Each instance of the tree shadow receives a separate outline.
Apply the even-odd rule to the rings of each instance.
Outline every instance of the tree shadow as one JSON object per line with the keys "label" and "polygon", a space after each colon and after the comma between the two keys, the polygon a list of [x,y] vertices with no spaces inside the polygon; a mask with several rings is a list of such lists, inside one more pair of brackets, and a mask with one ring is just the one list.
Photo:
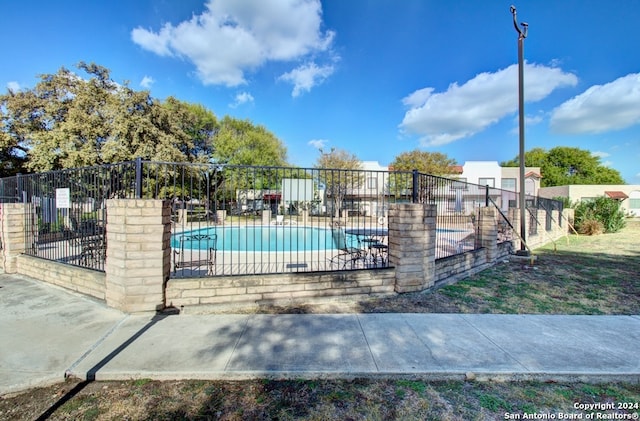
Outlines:
{"label": "tree shadow", "polygon": [[119,346],[106,356],[94,366],[87,371],[85,380],[79,383],[59,399],[37,418],[38,421],[46,420],[51,416],[66,403],[77,395],[90,384],[95,381],[96,373],[136,340],[155,325],[169,316],[177,313],[173,311],[158,313],[145,325]]}

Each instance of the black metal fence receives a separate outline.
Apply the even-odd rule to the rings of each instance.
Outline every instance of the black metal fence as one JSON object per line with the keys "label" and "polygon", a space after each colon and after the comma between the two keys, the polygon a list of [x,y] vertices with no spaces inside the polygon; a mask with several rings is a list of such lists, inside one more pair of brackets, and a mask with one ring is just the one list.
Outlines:
{"label": "black metal fence", "polygon": [[[416,172],[243,166],[157,162],[137,160],[118,164],[26,175],[0,179],[0,194],[4,201],[17,201],[29,204],[26,238],[27,254],[97,270],[104,270],[106,243],[106,200],[113,198],[142,198],[171,200],[172,210],[172,277],[299,272],[382,268],[389,265],[388,212],[390,203],[407,202],[436,204],[437,210],[436,258],[443,258],[477,249],[477,208],[493,204],[503,210],[517,206],[516,193]],[[558,205],[532,197],[528,202],[557,209]]]}
{"label": "black metal fence", "polygon": [[35,174],[21,175],[0,180],[0,192],[5,202],[22,202],[28,204],[25,221],[26,253],[38,257],[97,270],[104,270],[106,243],[106,200],[110,198],[125,197],[134,197],[135,166],[133,162],[119,164],[57,171]]}

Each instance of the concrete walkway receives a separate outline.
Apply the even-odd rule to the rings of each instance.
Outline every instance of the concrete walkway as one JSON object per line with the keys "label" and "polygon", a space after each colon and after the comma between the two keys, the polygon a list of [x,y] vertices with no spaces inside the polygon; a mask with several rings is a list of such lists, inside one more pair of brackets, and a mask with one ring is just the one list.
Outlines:
{"label": "concrete walkway", "polygon": [[558,316],[442,314],[208,315],[128,315],[107,307],[101,302],[20,276],[0,275],[0,395],[60,381],[68,374],[84,379],[113,380],[142,378],[171,379],[324,378],[419,376],[428,379],[528,379],[566,381],[640,381],[640,316]]}

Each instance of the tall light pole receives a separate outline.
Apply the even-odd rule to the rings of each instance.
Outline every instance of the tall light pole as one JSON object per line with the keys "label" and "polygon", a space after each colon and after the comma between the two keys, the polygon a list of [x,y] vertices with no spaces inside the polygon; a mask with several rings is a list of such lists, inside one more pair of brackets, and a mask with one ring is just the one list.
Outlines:
{"label": "tall light pole", "polygon": [[518,33],[518,54],[519,110],[519,181],[520,227],[521,247],[517,254],[522,255],[530,254],[526,248],[525,238],[526,240],[526,224],[525,179],[525,145],[524,122],[524,72],[523,53],[524,39],[526,38],[528,30],[528,24],[524,22],[519,25],[517,21],[517,14],[515,6],[512,5],[510,8],[513,18],[514,27]]}

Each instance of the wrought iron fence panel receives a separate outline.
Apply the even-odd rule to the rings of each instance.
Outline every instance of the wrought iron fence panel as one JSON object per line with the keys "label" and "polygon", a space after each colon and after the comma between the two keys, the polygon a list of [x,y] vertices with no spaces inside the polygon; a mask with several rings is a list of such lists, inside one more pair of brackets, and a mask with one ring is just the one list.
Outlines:
{"label": "wrought iron fence panel", "polygon": [[[169,200],[171,204],[171,235],[172,277],[180,277],[375,269],[389,266],[388,213],[390,203],[421,203],[437,205],[436,259],[448,257],[478,248],[478,208],[491,205],[501,210],[498,223],[517,205],[517,193],[411,171],[384,171],[282,167],[268,167],[143,161],[139,160],[116,164],[17,176],[0,180],[0,195],[3,201],[19,201],[28,204],[26,236],[27,254],[97,270],[104,270],[106,243],[106,200],[116,198],[140,198]],[[527,205],[561,210],[560,202],[527,197]],[[506,241],[510,238],[506,228],[497,241]]]}
{"label": "wrought iron fence panel", "polygon": [[135,168],[132,163],[117,164],[23,175],[19,176],[18,194],[20,201],[27,204],[25,227],[26,254],[64,263],[96,270],[103,272],[106,254],[106,199],[133,197],[134,191]]}
{"label": "wrought iron fence panel", "polygon": [[[388,265],[387,225],[389,177],[387,172],[285,167],[251,167],[247,166],[144,163],[145,178],[163,179],[162,183],[148,182],[162,187],[154,189],[153,197],[172,200],[172,244],[173,250],[172,277],[279,273],[380,268]],[[215,239],[214,257],[203,259],[211,250],[211,244],[191,244],[186,252],[179,251],[180,243],[195,234]],[[342,255],[348,249],[353,249],[352,258],[346,262]],[[183,258],[206,265],[184,264]],[[337,232],[344,234],[345,244],[340,244]],[[169,173],[171,177],[159,176]],[[146,168],[155,168],[152,173]]]}
{"label": "wrought iron fence panel", "polygon": [[419,191],[414,196],[419,203],[435,204],[437,212],[436,225],[436,260],[468,252],[478,248],[478,208],[485,205],[485,189],[480,186],[462,181],[425,174],[419,174],[419,180],[417,184]]}

